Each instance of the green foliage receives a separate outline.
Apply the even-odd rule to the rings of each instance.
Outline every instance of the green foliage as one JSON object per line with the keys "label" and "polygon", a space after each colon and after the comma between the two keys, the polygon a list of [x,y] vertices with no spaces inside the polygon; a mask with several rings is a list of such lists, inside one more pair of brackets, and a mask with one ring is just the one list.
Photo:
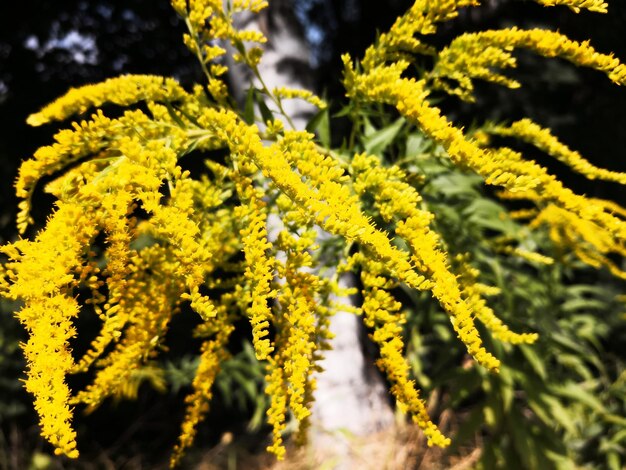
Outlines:
{"label": "green foliage", "polygon": [[22,385],[18,379],[24,366],[24,362],[19,349],[19,343],[23,336],[16,321],[11,316],[16,307],[16,303],[0,299],[0,398],[0,425],[15,420],[24,414],[28,408],[24,400],[24,396],[21,392]]}
{"label": "green foliage", "polygon": [[[427,142],[420,133],[406,133],[395,142],[407,166],[417,165],[429,182],[419,190],[436,216],[437,226],[451,253],[469,252],[481,272],[483,282],[501,288],[501,294],[490,299],[490,304],[508,324],[537,331],[541,337],[536,344],[513,347],[489,340],[489,346],[504,360],[499,375],[489,374],[480,368],[468,367],[468,358],[447,329],[447,316],[429,295],[405,291],[405,307],[408,311],[406,354],[418,383],[429,391],[438,390],[444,394],[443,407],[454,410],[458,426],[451,453],[466,445],[480,445],[482,449],[481,467],[485,468],[532,469],[570,469],[580,465],[592,468],[620,469],[626,461],[626,386],[623,353],[609,348],[626,340],[623,302],[618,296],[619,286],[568,256],[551,265],[530,262],[498,252],[498,243],[504,238],[513,238],[530,251],[554,251],[548,237],[540,232],[531,233],[522,225],[508,216],[509,209],[486,194],[480,178],[453,168],[436,155],[441,151]],[[393,129],[394,123],[382,130]]]}
{"label": "green foliage", "polygon": [[265,414],[269,406],[269,401],[264,392],[265,385],[263,365],[255,357],[253,348],[251,343],[247,341],[243,343],[242,351],[224,362],[221,370],[216,379],[215,385],[224,402],[227,407],[233,407],[245,412],[251,412],[251,417],[247,426],[249,431],[258,431],[264,423]]}

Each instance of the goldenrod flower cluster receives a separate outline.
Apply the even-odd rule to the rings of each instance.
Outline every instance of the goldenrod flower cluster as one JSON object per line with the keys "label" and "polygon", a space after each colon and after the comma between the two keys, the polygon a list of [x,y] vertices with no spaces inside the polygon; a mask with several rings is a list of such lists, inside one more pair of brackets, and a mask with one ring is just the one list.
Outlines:
{"label": "goldenrod flower cluster", "polygon": [[99,107],[105,103],[109,103],[121,106],[129,106],[141,101],[177,101],[183,98],[185,92],[174,79],[157,76],[141,75],[143,76],[125,75],[120,77],[109,79],[99,84],[89,85],[76,89],[72,89],[63,96],[45,107],[37,113],[30,115],[27,120],[28,124],[36,127],[52,121],[62,121],[75,114],[81,114],[89,109]]}
{"label": "goldenrod flower cluster", "polygon": [[[545,224],[549,227],[548,233],[554,244],[562,249],[567,248],[573,252],[581,261],[596,268],[606,267],[613,275],[622,279],[626,279],[626,273],[608,256],[613,255],[626,256],[626,248],[624,240],[612,234],[593,220],[584,220],[565,210],[551,203],[538,213],[530,222],[530,227],[537,227]],[[603,200],[592,200],[592,204],[603,205]],[[606,207],[611,208],[612,203]]]}
{"label": "goldenrod flower cluster", "polygon": [[608,5],[606,1],[600,0],[537,0],[537,2],[545,6],[551,6],[564,5],[569,7],[576,13],[580,12],[581,9],[586,9],[590,11],[602,13],[606,13]]}
{"label": "goldenrod flower cluster", "polygon": [[270,321],[272,320],[272,313],[268,303],[269,299],[275,295],[270,286],[272,280],[274,268],[274,259],[268,256],[269,251],[273,247],[267,239],[267,216],[262,198],[262,193],[259,189],[255,189],[249,179],[244,177],[237,187],[240,198],[246,203],[237,214],[243,222],[244,227],[241,231],[244,252],[246,260],[246,267],[245,276],[251,284],[251,292],[252,306],[248,313],[251,321],[254,345],[257,359],[262,360],[267,359],[273,349],[268,338]]}
{"label": "goldenrod flower cluster", "polygon": [[[23,349],[28,363],[26,388],[34,397],[42,432],[59,454],[78,457],[70,407],[97,408],[106,397],[130,395],[127,383],[143,370],[157,376],[154,359],[163,342],[174,315],[197,314],[202,321],[193,334],[203,339],[199,365],[171,465],[177,465],[207,412],[215,378],[228,354],[228,340],[238,320],[249,319],[257,360],[266,361],[266,392],[271,396],[267,419],[274,439],[268,449],[281,459],[285,454],[284,435],[290,415],[299,423],[299,442],[306,438],[318,362],[329,345],[328,317],[341,307],[328,300],[339,291],[336,273],[326,276],[328,266],[361,273],[363,305],[352,310],[361,314],[380,350],[379,367],[386,373],[399,406],[411,414],[432,445],[446,446],[449,442],[430,419],[403,355],[403,306],[393,295],[397,285],[430,292],[449,316],[453,330],[476,362],[495,373],[501,363],[484,346],[475,324],[478,319],[495,339],[516,344],[535,342],[535,333],[512,333],[484,300],[498,291],[480,282],[480,274],[464,253],[448,253],[430,211],[405,170],[353,147],[339,153],[319,147],[312,133],[293,130],[280,119],[250,119],[230,104],[223,76],[228,70],[221,60],[228,42],[237,52],[235,57],[257,73],[265,38],[257,31],[238,31],[233,25],[233,15],[246,9],[256,13],[267,5],[264,0],[171,0],[189,28],[184,40],[199,60],[207,81],[188,92],[173,79],[130,74],[72,90],[28,119],[34,125],[81,116],[22,165],[15,187],[21,201],[17,224],[23,234],[33,222],[30,213],[32,194],[44,177],[55,176],[44,188],[58,201],[44,228],[32,237],[0,247],[8,259],[0,271],[0,293],[25,305],[16,315],[30,335]],[[615,58],[552,31],[510,29],[461,35],[440,51],[426,41],[442,22],[455,18],[460,8],[478,6],[478,0],[418,0],[366,53],[359,66],[344,55],[347,97],[359,104],[389,104],[432,141],[441,145],[452,163],[482,176],[487,184],[500,186],[502,197],[524,200],[533,205],[512,215],[528,220],[531,230],[545,226],[554,243],[594,267],[604,267],[626,279],[610,256],[626,254],[626,210],[613,203],[575,194],[539,165],[512,148],[490,146],[490,134],[512,137],[528,142],[588,177],[626,183],[626,175],[597,168],[537,124],[525,119],[506,126],[489,124],[471,136],[451,123],[428,98],[435,89],[472,101],[474,78],[508,86],[521,86],[501,71],[516,65],[512,49],[523,48],[602,71],[617,84],[626,83],[626,67]],[[96,315],[102,328],[83,357],[73,357],[68,342],[76,333],[73,322],[78,315]],[[308,91],[264,87],[259,93],[279,106],[282,99],[301,98],[323,109],[326,103]],[[605,11],[606,3],[599,0],[536,0],[545,6],[566,5],[575,10]],[[195,176],[182,169],[178,160],[193,151],[206,155],[206,172]],[[325,259],[316,236],[320,229],[329,233],[333,242],[341,245],[337,259]],[[433,57],[433,70],[416,77],[406,73],[417,53]],[[91,370],[95,379],[82,390],[69,390],[67,375]],[[504,251],[532,262],[552,263],[550,257],[508,245]],[[98,108],[109,103],[128,108],[119,118],[108,117]],[[280,221],[281,232],[274,237],[267,226],[270,217]],[[77,291],[91,293],[83,306],[77,299]],[[222,161],[212,159],[214,149],[226,155]]]}
{"label": "goldenrod flower cluster", "polygon": [[282,87],[272,89],[272,94],[279,99],[291,99],[298,98],[306,101],[310,103],[320,109],[325,109],[327,106],[327,104],[315,94],[308,90],[296,89],[291,89]]}
{"label": "goldenrod flower cluster", "polygon": [[409,366],[403,355],[402,326],[405,321],[400,305],[388,291],[393,287],[393,282],[384,275],[385,269],[384,265],[359,256],[362,266],[361,279],[364,287],[363,292],[364,299],[362,307],[366,326],[375,330],[370,337],[380,346],[380,358],[377,363],[386,374],[392,384],[391,391],[396,398],[400,409],[411,414],[413,421],[421,428],[428,439],[428,446],[435,445],[442,447],[449,445],[450,439],[445,437],[434,424],[429,417],[424,401],[420,399],[418,391],[415,386],[414,382],[409,379]]}
{"label": "goldenrod flower cluster", "polygon": [[[444,117],[439,109],[429,104],[430,84],[465,98],[471,97],[471,79],[477,77],[504,84],[512,85],[508,79],[491,71],[490,66],[515,66],[509,52],[515,48],[527,48],[547,57],[561,57],[577,65],[591,67],[606,73],[611,80],[619,84],[625,83],[626,66],[613,56],[598,53],[586,42],[576,42],[559,33],[545,30],[523,30],[511,29],[464,34],[455,40],[436,57],[443,62],[439,70],[437,60],[432,74],[418,80],[402,76],[410,64],[405,56],[395,61],[385,60],[394,50],[387,40],[368,49],[361,71],[357,72],[348,56],[344,56],[345,72],[344,82],[351,97],[366,102],[382,102],[390,104],[431,138],[442,145],[453,162],[461,167],[471,169],[484,177],[486,184],[504,187],[506,196],[529,200],[541,207],[551,204],[564,210],[579,224],[592,223],[602,237],[614,240],[614,244],[619,245],[624,235],[624,221],[605,209],[602,203],[573,193],[545,169],[533,161],[524,159],[522,154],[506,147],[492,148],[466,135]],[[547,131],[522,120],[511,132],[498,128],[495,132],[511,136],[518,136],[523,140],[531,142],[588,176],[619,182],[623,182],[624,175],[595,167],[560,143]],[[406,14],[419,24],[429,21],[430,13],[412,10]],[[436,81],[440,76],[457,80],[458,88],[440,87]],[[475,48],[490,51],[485,57],[471,53]],[[581,8],[591,8],[590,2],[569,2]],[[585,263],[591,259],[578,249],[577,253]],[[609,263],[600,263],[598,258],[591,266],[605,265],[615,272]],[[448,69],[454,71],[454,77],[446,73]],[[450,15],[456,11],[451,6]]]}
{"label": "goldenrod flower cluster", "polygon": [[415,190],[405,182],[406,178],[402,171],[395,167],[388,169],[381,167],[378,158],[364,155],[355,155],[352,165],[355,170],[355,185],[361,194],[367,193],[373,195],[375,204],[381,215],[388,222],[395,222],[395,233],[405,239],[411,249],[411,260],[417,269],[430,281],[422,287],[430,290],[451,317],[452,324],[460,339],[467,347],[469,352],[477,361],[488,369],[495,370],[499,367],[499,361],[482,347],[481,341],[473,320],[473,310],[463,296],[455,275],[450,271],[446,255],[442,248],[437,234],[428,227],[434,215],[417,207],[421,198]]}
{"label": "goldenrod flower cluster", "polygon": [[552,156],[571,168],[578,173],[590,179],[600,179],[615,182],[621,184],[626,184],[626,174],[596,167],[578,153],[559,141],[548,129],[543,128],[529,119],[523,119],[512,123],[508,126],[498,126],[488,130],[490,132],[501,136],[514,137],[535,146],[546,154]]}
{"label": "goldenrod flower cluster", "polygon": [[199,365],[192,384],[194,391],[186,397],[187,410],[178,444],[174,447],[174,451],[170,462],[172,467],[176,466],[183,455],[184,450],[193,443],[197,430],[197,426],[204,418],[208,410],[212,395],[212,387],[220,367],[221,362],[228,358],[228,353],[226,348],[228,339],[234,328],[228,320],[228,315],[224,307],[211,325],[215,338],[202,343]]}
{"label": "goldenrod flower cluster", "polygon": [[278,235],[277,247],[284,255],[284,261],[279,266],[277,273],[284,281],[280,287],[280,293],[277,302],[277,310],[280,314],[280,319],[276,322],[278,329],[275,341],[277,352],[269,363],[266,379],[268,383],[267,391],[273,396],[268,416],[273,429],[274,444],[268,449],[280,457],[284,453],[281,434],[285,426],[286,413],[289,408],[299,423],[297,441],[301,443],[306,442],[306,435],[310,422],[310,408],[315,387],[315,380],[312,373],[318,369],[315,363],[321,359],[320,351],[327,348],[327,341],[330,337],[328,317],[331,312],[327,306],[329,296],[334,288],[331,282],[322,278],[310,271],[314,264],[313,252],[319,248],[315,243],[316,232],[312,230],[302,231],[298,234],[285,230]]}

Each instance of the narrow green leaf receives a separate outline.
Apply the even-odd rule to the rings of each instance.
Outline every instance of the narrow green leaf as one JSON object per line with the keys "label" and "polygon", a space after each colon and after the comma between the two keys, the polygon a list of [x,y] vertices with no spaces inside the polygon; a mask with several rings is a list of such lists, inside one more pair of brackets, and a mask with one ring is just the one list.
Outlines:
{"label": "narrow green leaf", "polygon": [[309,121],[305,129],[309,132],[315,133],[324,147],[330,148],[331,144],[331,139],[330,120],[328,108],[321,110]]}
{"label": "narrow green leaf", "polygon": [[192,152],[197,148],[199,141],[198,139],[193,139],[190,144],[185,148],[184,153],[186,155]]}
{"label": "narrow green leaf", "polygon": [[380,155],[395,139],[405,122],[404,118],[398,118],[395,122],[390,125],[371,134],[363,139],[363,145],[366,152],[371,154]]}
{"label": "narrow green leaf", "polygon": [[561,308],[563,312],[570,313],[583,310],[599,310],[606,309],[608,305],[606,301],[595,299],[578,298],[574,298],[566,301],[562,304]]}
{"label": "narrow green leaf", "polygon": [[172,103],[166,102],[165,101],[165,105],[169,115],[179,127],[183,128],[187,127],[171,104]]}
{"label": "narrow green leaf", "polygon": [[599,399],[579,385],[573,382],[569,382],[562,385],[556,385],[551,387],[552,391],[556,394],[579,402],[599,413],[606,413],[607,410]]}
{"label": "narrow green leaf", "polygon": [[264,123],[266,123],[269,121],[273,121],[274,117],[272,111],[270,110],[265,102],[264,97],[259,93],[255,93],[256,101],[258,106]]}
{"label": "narrow green leaf", "polygon": [[543,360],[536,354],[536,349],[531,346],[525,345],[519,345],[518,347],[524,356],[535,373],[543,380],[546,380],[547,374]]}
{"label": "narrow green leaf", "polygon": [[606,455],[607,468],[610,470],[618,470],[623,469],[622,465],[621,464],[621,459],[618,452],[614,451],[609,451]]}
{"label": "narrow green leaf", "polygon": [[245,101],[243,117],[244,121],[248,124],[254,124],[254,106],[255,100],[256,90],[252,85],[248,90]]}
{"label": "narrow green leaf", "polygon": [[406,156],[416,156],[422,153],[427,149],[431,142],[425,138],[423,134],[419,133],[412,133],[408,135],[406,142]]}
{"label": "narrow green leaf", "polygon": [[516,409],[507,414],[508,427],[512,438],[512,443],[521,462],[525,468],[537,468],[536,461],[534,455],[536,452],[537,446],[530,432],[530,428]]}
{"label": "narrow green leaf", "polygon": [[333,115],[333,118],[337,118],[346,116],[350,114],[352,112],[353,108],[352,104],[351,103],[341,108],[342,109]]}
{"label": "narrow green leaf", "polygon": [[[543,407],[545,416],[546,415],[550,417],[544,422],[549,425],[555,420],[566,432],[573,435],[576,434],[576,427],[575,423],[567,409],[563,405],[559,399],[545,393],[540,393],[538,396],[539,400],[534,403]],[[537,410],[533,407],[535,411]]]}
{"label": "narrow green leaf", "polygon": [[255,431],[259,429],[263,424],[265,413],[266,407],[265,398],[263,394],[257,396],[255,402],[254,412],[247,426],[249,431]]}
{"label": "narrow green leaf", "polygon": [[223,380],[217,380],[215,384],[220,391],[225,403],[225,405],[229,407],[232,406],[233,397],[232,392],[232,388],[229,382],[231,381]]}

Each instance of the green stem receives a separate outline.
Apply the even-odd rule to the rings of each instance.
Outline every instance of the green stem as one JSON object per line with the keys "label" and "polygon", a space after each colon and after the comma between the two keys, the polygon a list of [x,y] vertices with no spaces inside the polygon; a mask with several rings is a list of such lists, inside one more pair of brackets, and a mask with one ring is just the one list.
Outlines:
{"label": "green stem", "polygon": [[210,73],[203,58],[201,50],[201,46],[202,44],[199,37],[197,33],[194,29],[188,17],[185,17],[185,23],[189,32],[195,43],[195,54],[200,63],[202,69],[204,73],[209,81],[213,78]]}
{"label": "green stem", "polygon": [[252,67],[252,70],[255,76],[261,85],[264,94],[270,98],[278,108],[279,112],[284,116],[292,130],[295,130],[296,128],[293,122],[289,116],[285,111],[280,100],[273,95],[268,88],[259,72],[257,67]]}

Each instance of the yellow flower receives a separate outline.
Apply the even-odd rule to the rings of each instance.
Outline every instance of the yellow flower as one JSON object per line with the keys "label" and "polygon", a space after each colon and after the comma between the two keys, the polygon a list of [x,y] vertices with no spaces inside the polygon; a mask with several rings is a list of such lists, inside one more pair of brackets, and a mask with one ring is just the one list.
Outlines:
{"label": "yellow flower", "polygon": [[[303,443],[308,429],[318,360],[329,345],[329,316],[339,308],[332,295],[355,293],[337,286],[337,273],[361,267],[363,306],[347,309],[362,315],[380,349],[379,367],[386,373],[399,408],[408,411],[433,445],[446,446],[449,442],[430,419],[403,356],[403,311],[391,290],[402,283],[411,289],[429,290],[447,312],[453,328],[471,356],[491,371],[500,364],[483,346],[474,321],[480,320],[497,339],[514,343],[533,343],[534,333],[513,333],[483,300],[499,290],[479,283],[479,274],[463,256],[450,261],[427,206],[400,167],[385,167],[379,158],[362,154],[348,162],[344,155],[319,147],[311,133],[285,130],[282,121],[268,121],[266,133],[244,121],[229,99],[222,56],[228,54],[227,41],[238,52],[230,55],[256,72],[266,39],[259,31],[235,29],[234,16],[243,11],[257,12],[268,5],[265,0],[172,0],[172,5],[189,29],[183,40],[198,59],[207,80],[188,93],[173,79],[147,75],[128,75],[74,89],[27,119],[30,124],[39,125],[96,109],[95,114],[56,134],[52,145],[41,148],[21,166],[15,189],[20,200],[17,224],[22,234],[31,222],[30,198],[43,177],[55,176],[44,188],[58,200],[46,226],[31,240],[21,239],[0,248],[9,260],[0,267],[0,295],[24,302],[17,316],[30,335],[23,347],[27,363],[26,389],[33,394],[43,434],[54,446],[56,453],[77,457],[70,405],[85,404],[90,411],[108,397],[131,396],[140,370],[146,370],[161,346],[173,316],[190,306],[203,320],[192,333],[204,341],[179,440],[170,463],[176,466],[207,412],[215,378],[228,354],[228,340],[237,320],[249,318],[256,357],[267,362],[268,422],[272,428],[271,452],[283,459],[287,416],[290,412],[299,424],[297,442]],[[394,106],[408,123],[419,126],[427,138],[441,145],[454,165],[482,174],[486,183],[502,187],[502,198],[527,200],[537,207],[516,212],[534,228],[545,224],[554,243],[569,249],[584,262],[626,277],[610,256],[626,256],[626,209],[611,202],[575,195],[542,167],[511,148],[490,148],[489,133],[517,137],[534,145],[589,177],[625,183],[624,174],[596,168],[535,123],[525,119],[508,126],[488,126],[469,136],[451,123],[427,98],[436,88],[472,101],[473,80],[480,79],[512,87],[520,85],[501,72],[515,65],[513,48],[523,48],[602,71],[618,84],[626,84],[626,67],[612,56],[598,53],[591,46],[550,31],[509,29],[461,35],[440,52],[426,41],[442,21],[453,19],[461,8],[479,5],[477,0],[418,0],[366,53],[360,68],[344,55],[346,89],[352,101]],[[75,292],[90,292],[85,314],[95,313],[103,324],[85,354],[75,361],[68,346],[81,308]],[[324,279],[325,260],[316,249],[317,230],[327,231],[345,252],[336,273]],[[178,164],[182,156],[217,150],[224,159],[208,152],[205,172],[194,178]],[[326,103],[308,91],[279,88],[270,91],[263,89],[275,102],[298,97],[324,109]],[[605,11],[603,0],[536,0],[542,5]],[[406,76],[416,54],[432,55],[434,68],[419,79]],[[65,375],[91,369],[95,378],[83,389],[71,394]],[[544,256],[506,245],[502,250],[534,262],[552,262]],[[97,109],[107,103],[135,108],[112,120]],[[270,243],[267,218],[279,218],[285,229]]]}
{"label": "yellow flower", "polygon": [[292,99],[297,98],[302,99],[310,103],[320,109],[324,109],[328,106],[323,100],[308,90],[298,89],[294,89],[283,87],[279,87],[272,90],[272,95],[279,99]]}
{"label": "yellow flower", "polygon": [[268,361],[266,378],[267,386],[265,391],[270,398],[270,405],[267,412],[267,419],[268,423],[272,428],[272,444],[266,449],[277,456],[278,461],[284,459],[286,451],[283,444],[282,434],[286,427],[287,403],[287,387],[284,378],[284,370],[281,363],[271,356]]}
{"label": "yellow flower", "polygon": [[452,324],[460,339],[467,347],[470,354],[481,364],[491,370],[497,370],[500,362],[482,347],[480,338],[472,320],[473,309],[462,294],[460,285],[449,267],[446,254],[441,248],[439,238],[429,227],[434,215],[417,207],[421,199],[416,190],[405,182],[406,177],[398,167],[384,168],[376,157],[356,155],[353,160],[353,169],[357,172],[355,176],[355,188],[362,194],[372,194],[378,211],[387,222],[395,222],[395,233],[406,240],[411,249],[411,260],[419,272],[430,282],[420,289],[429,289],[451,317]]}
{"label": "yellow flower", "polygon": [[45,107],[39,112],[28,117],[27,122],[33,126],[38,126],[54,120],[63,120],[75,114],[81,114],[91,108],[99,107],[106,103],[110,103],[122,106],[129,106],[141,101],[154,101],[161,102],[178,101],[185,97],[186,93],[174,79],[148,75],[124,75],[119,77],[110,79],[100,83],[71,89],[64,95]]}
{"label": "yellow flower", "polygon": [[586,160],[577,152],[569,148],[558,140],[558,138],[551,134],[550,130],[541,127],[529,119],[523,119],[513,123],[509,126],[497,126],[489,130],[489,132],[504,136],[513,137],[532,144],[547,154],[554,157],[574,170],[590,179],[601,179],[616,182],[620,184],[626,184],[626,173],[612,171],[596,167]]}
{"label": "yellow flower", "polygon": [[601,13],[606,13],[608,5],[605,1],[601,0],[534,0],[545,6],[565,5],[577,13],[582,9],[586,9],[590,11]]}
{"label": "yellow flower", "polygon": [[387,290],[389,281],[380,274],[385,269],[383,264],[374,262],[361,258],[363,262],[362,279],[364,286],[363,294],[364,298],[362,306],[365,324],[375,331],[369,336],[380,346],[380,359],[376,362],[380,369],[386,373],[388,380],[392,383],[391,391],[397,400],[400,409],[410,414],[414,422],[422,429],[428,440],[428,446],[434,445],[446,448],[450,443],[450,439],[445,437],[431,420],[426,409],[424,402],[420,398],[414,382],[409,379],[409,367],[403,355],[404,344],[401,338],[402,332],[402,326],[406,320],[401,310],[401,304],[395,300]]}
{"label": "yellow flower", "polygon": [[0,248],[10,258],[6,268],[11,272],[11,282],[5,293],[6,297],[24,300],[24,306],[16,315],[29,333],[29,340],[23,346],[27,364],[26,389],[35,397],[35,408],[39,414],[42,433],[56,448],[56,452],[74,458],[78,456],[75,439],[75,432],[71,429],[72,412],[69,406],[70,391],[65,381],[66,374],[74,367],[74,361],[69,349],[69,341],[76,333],[71,321],[79,314],[79,305],[70,293],[74,282],[74,271],[80,269],[82,253],[96,234],[97,215],[74,205],[59,203],[58,209],[48,222],[46,230],[41,232],[33,242],[22,240]]}
{"label": "yellow flower", "polygon": [[199,364],[192,385],[194,391],[185,398],[187,406],[185,417],[181,427],[181,433],[178,444],[174,448],[170,463],[170,467],[175,467],[179,462],[185,449],[193,443],[197,430],[197,426],[204,418],[208,410],[212,395],[212,386],[219,371],[221,363],[229,357],[226,348],[228,339],[234,328],[227,320],[225,312],[221,311],[221,315],[214,320],[217,324],[215,329],[217,333],[214,339],[205,341],[202,345]]}
{"label": "yellow flower", "polygon": [[252,304],[248,313],[253,331],[253,342],[257,359],[262,360],[266,359],[273,349],[268,338],[270,322],[273,316],[268,302],[275,294],[270,285],[273,276],[274,262],[267,252],[272,249],[272,244],[267,240],[266,212],[265,205],[258,191],[253,187],[250,179],[244,176],[239,179],[237,186],[240,197],[246,204],[237,212],[243,220],[241,234],[246,263],[245,277],[250,285]]}

